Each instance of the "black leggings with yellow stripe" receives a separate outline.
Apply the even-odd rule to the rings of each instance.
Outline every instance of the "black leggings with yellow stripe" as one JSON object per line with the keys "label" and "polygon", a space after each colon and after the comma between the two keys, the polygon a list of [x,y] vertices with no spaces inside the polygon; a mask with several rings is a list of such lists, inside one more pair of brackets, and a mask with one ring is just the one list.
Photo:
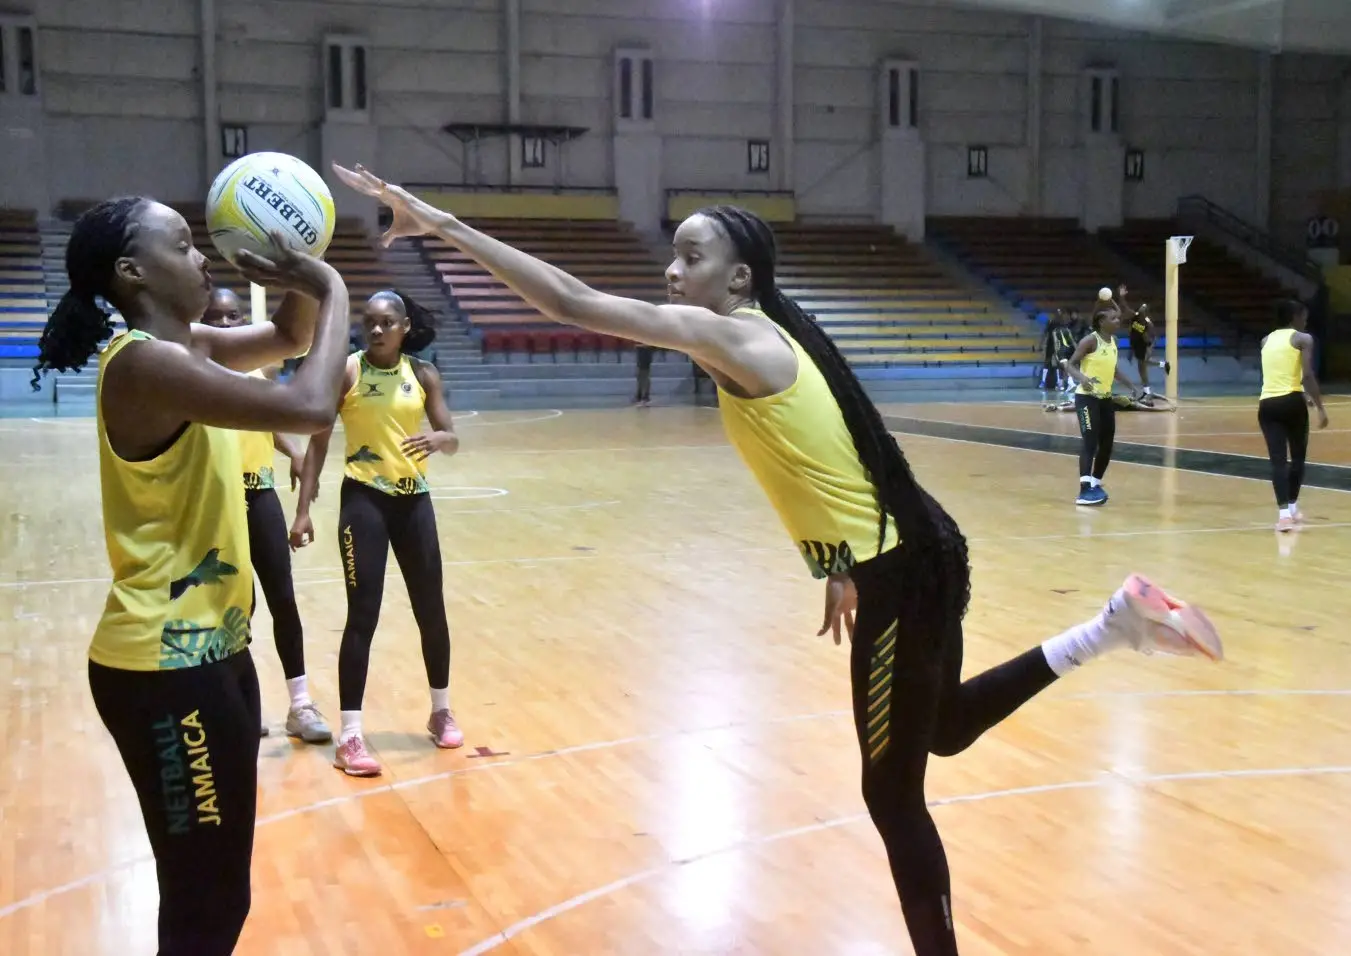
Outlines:
{"label": "black leggings with yellow stripe", "polygon": [[[963,595],[969,571],[964,558],[938,544],[925,548],[907,543],[855,567],[851,573],[859,599],[851,656],[853,712],[863,765],[863,793],[870,816],[882,837],[916,956],[950,956],[957,953],[950,898],[950,878],[942,842],[926,804],[924,784],[928,755],[950,756],[965,750],[981,735],[1055,680],[1040,645],[963,683],[961,677],[963,649],[962,608],[949,605]],[[938,602],[910,584],[931,574],[933,562],[943,563],[951,597]]]}

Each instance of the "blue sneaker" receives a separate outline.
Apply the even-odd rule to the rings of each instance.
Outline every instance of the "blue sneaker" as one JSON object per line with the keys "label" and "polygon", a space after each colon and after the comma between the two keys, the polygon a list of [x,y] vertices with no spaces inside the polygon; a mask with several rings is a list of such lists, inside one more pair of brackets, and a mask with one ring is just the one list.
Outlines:
{"label": "blue sneaker", "polygon": [[1108,496],[1101,486],[1091,486],[1087,487],[1081,487],[1081,489],[1075,503],[1082,506],[1099,506],[1103,504],[1108,500]]}

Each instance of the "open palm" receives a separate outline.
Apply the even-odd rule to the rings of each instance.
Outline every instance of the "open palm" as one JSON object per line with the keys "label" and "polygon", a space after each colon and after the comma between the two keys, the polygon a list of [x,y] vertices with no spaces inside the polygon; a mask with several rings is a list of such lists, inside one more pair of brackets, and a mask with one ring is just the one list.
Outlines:
{"label": "open palm", "polygon": [[349,187],[362,194],[376,199],[389,207],[392,213],[392,223],[380,239],[382,247],[389,247],[396,239],[423,235],[433,231],[448,218],[447,214],[412,195],[400,186],[387,183],[359,164],[352,171],[334,162],[332,167],[336,176]]}

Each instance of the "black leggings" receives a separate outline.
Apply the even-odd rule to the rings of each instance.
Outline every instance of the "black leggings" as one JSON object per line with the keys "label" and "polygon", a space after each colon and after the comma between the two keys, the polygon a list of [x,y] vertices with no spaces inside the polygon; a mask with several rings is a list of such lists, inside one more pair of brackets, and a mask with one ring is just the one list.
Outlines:
{"label": "black leggings", "polygon": [[221,661],[191,668],[145,672],[115,669],[89,662],[89,682],[97,712],[114,740],[134,786],[156,862],[160,901],[158,922],[159,956],[225,956],[233,952],[251,904],[250,871],[254,837],[260,712],[258,680],[250,653],[246,650]]}
{"label": "black leggings", "polygon": [[288,529],[280,501],[274,489],[249,489],[245,491],[249,539],[256,582],[261,586],[274,626],[274,639],[285,677],[289,680],[305,674],[303,631],[294,591]]}
{"label": "black leggings", "polygon": [[1082,440],[1082,445],[1079,462],[1081,478],[1090,476],[1102,480],[1110,463],[1114,440],[1116,407],[1110,396],[1099,397],[1081,394],[1075,394],[1076,413]]}
{"label": "black leggings", "polygon": [[1304,473],[1309,431],[1309,415],[1303,392],[1293,392],[1282,396],[1260,400],[1258,408],[1258,422],[1266,442],[1272,469],[1272,482],[1278,506],[1284,508],[1298,500]]}
{"label": "black leggings", "polygon": [[424,662],[430,688],[441,689],[449,686],[450,639],[442,589],[443,572],[434,508],[429,494],[389,495],[348,478],[341,485],[339,524],[339,546],[347,587],[348,611],[339,654],[339,692],[342,711],[361,710],[368,669],[370,650],[380,613],[388,553],[391,546],[404,578],[413,612],[420,632]]}
{"label": "black leggings", "polygon": [[959,560],[942,548],[919,548],[908,543],[854,568],[851,575],[858,589],[858,610],[850,664],[854,719],[863,763],[862,788],[867,809],[883,841],[916,956],[950,956],[957,953],[950,898],[950,879],[943,844],[925,802],[924,783],[928,755],[956,755],[1056,679],[1039,646],[965,682],[961,680],[963,645],[961,610],[951,597],[933,596],[909,585],[939,564],[954,594],[963,594],[969,573],[963,556]]}

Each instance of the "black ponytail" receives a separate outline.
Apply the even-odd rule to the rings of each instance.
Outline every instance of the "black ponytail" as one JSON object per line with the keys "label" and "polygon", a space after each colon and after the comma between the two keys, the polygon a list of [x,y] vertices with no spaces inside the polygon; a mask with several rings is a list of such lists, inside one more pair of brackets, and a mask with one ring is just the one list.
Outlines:
{"label": "black ponytail", "polygon": [[140,213],[149,200],[142,197],[126,197],[103,202],[86,211],[75,223],[66,250],[66,268],[70,286],[47,321],[39,342],[39,359],[33,369],[32,390],[39,391],[41,378],[51,370],[79,372],[98,348],[114,332],[110,316],[97,302],[98,296],[111,301],[115,265],[128,251],[138,227]]}
{"label": "black ponytail", "polygon": [[394,303],[409,320],[410,326],[401,347],[401,351],[406,354],[422,351],[431,345],[436,338],[436,313],[397,289],[389,289],[375,294],[371,299],[380,299]]}
{"label": "black ponytail", "polygon": [[823,375],[841,411],[866,476],[873,484],[879,507],[879,548],[884,541],[888,517],[895,522],[903,546],[920,558],[911,563],[919,579],[911,578],[903,585],[962,615],[969,600],[969,567],[966,543],[955,522],[918,483],[902,450],[833,340],[813,317],[776,287],[777,244],[771,228],[756,215],[739,207],[720,205],[697,212],[717,224],[733,243],[740,259],[751,269],[753,287],[759,308],[801,346]]}

